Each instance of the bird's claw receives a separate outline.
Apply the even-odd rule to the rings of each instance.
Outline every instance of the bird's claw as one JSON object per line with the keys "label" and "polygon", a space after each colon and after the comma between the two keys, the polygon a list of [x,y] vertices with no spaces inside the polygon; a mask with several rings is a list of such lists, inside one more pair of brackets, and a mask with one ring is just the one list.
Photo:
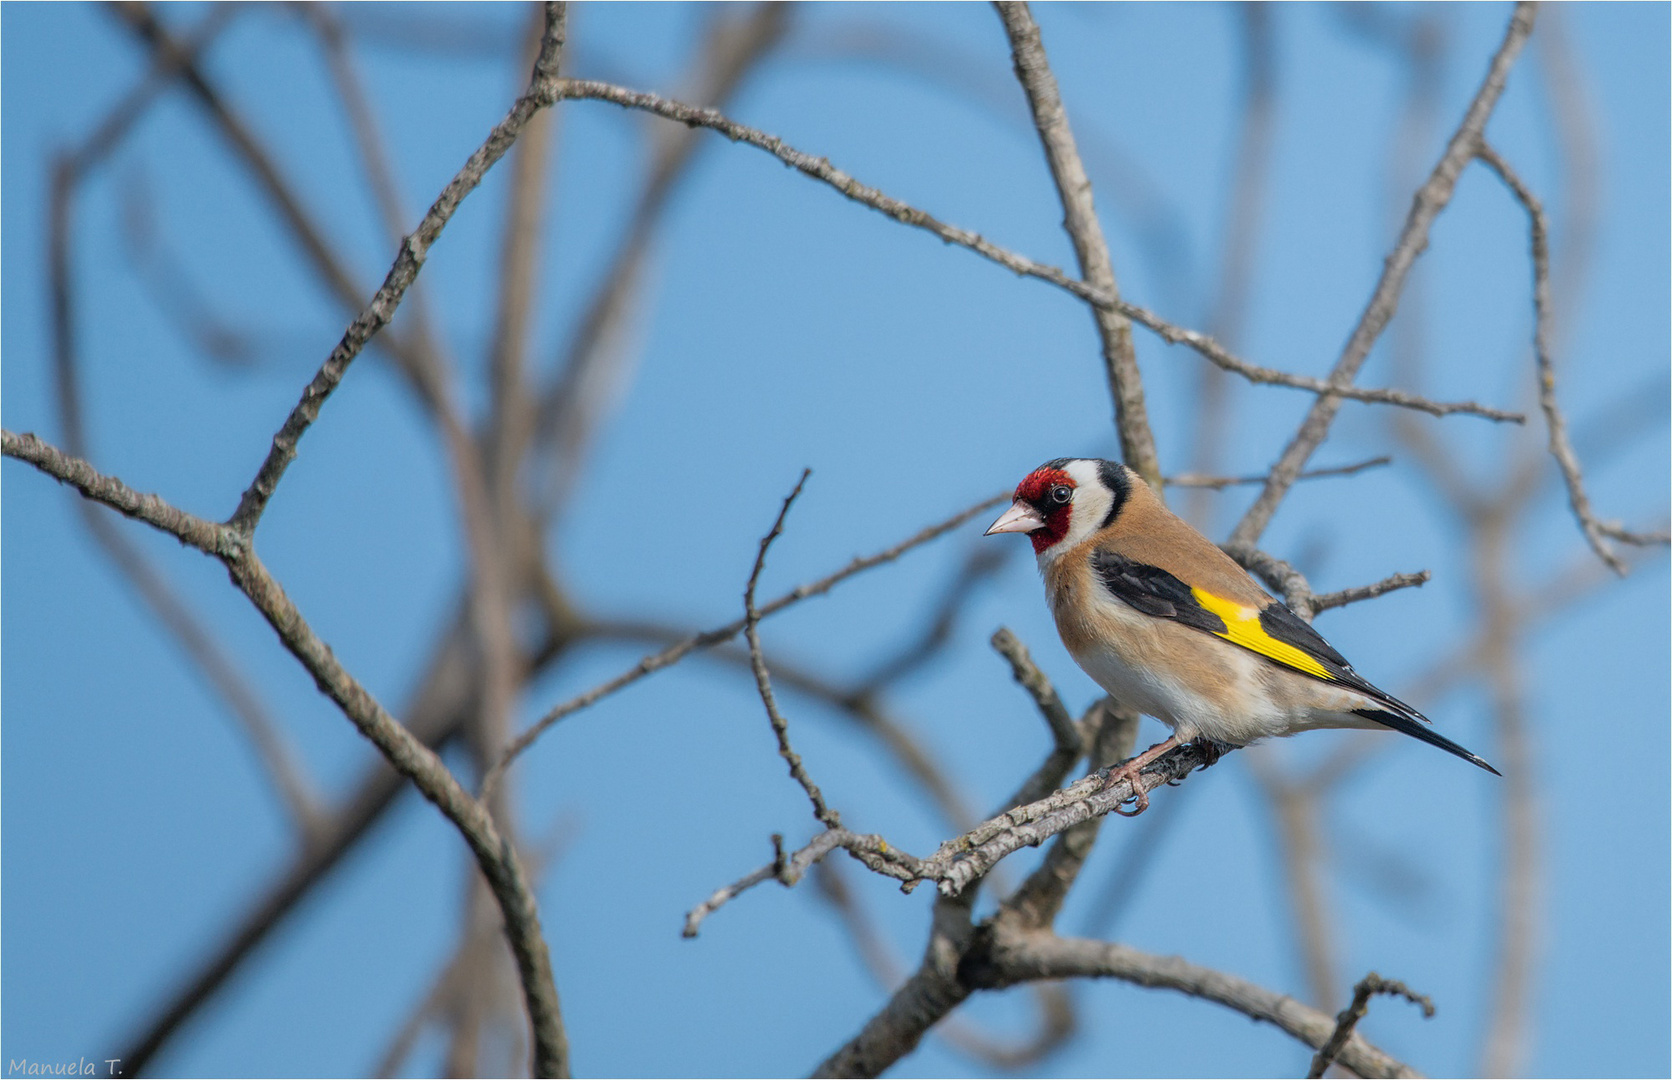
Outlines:
{"label": "bird's claw", "polygon": [[[1133,762],[1129,762],[1110,770],[1104,781],[1103,789],[1107,790],[1123,779],[1129,783],[1132,794],[1113,808],[1116,813],[1126,817],[1135,817],[1147,810],[1149,803],[1147,793],[1141,785],[1140,769],[1134,767]],[[1126,801],[1134,802],[1134,809],[1128,810],[1122,808]]]}

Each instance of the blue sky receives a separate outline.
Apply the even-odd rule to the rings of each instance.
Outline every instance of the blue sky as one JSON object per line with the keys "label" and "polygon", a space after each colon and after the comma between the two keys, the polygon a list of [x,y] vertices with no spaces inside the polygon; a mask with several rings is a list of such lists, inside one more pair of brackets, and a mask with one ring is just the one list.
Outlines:
{"label": "blue sky", "polygon": [[[595,610],[704,628],[734,619],[757,542],[803,465],[815,470],[761,585],[774,596],[1013,484],[1041,459],[1115,452],[1096,339],[1079,303],[844,200],[751,149],[708,138],[655,245],[645,302],[626,335],[634,363],[551,550],[578,599]],[[282,810],[225,710],[81,528],[68,493],[14,461],[3,476],[0,1056],[45,1061],[106,1058],[231,924],[292,846]],[[565,823],[572,836],[539,893],[579,1075],[804,1073],[885,1000],[812,889],[755,891],[680,941],[684,910],[814,827],[745,677],[698,658],[568,721],[530,752],[514,781],[525,830]],[[287,411],[346,323],[188,97],[174,90],[83,191],[76,243],[92,459],[101,468],[203,515],[227,516]],[[1544,924],[1526,1069],[1534,1075],[1664,1075],[1668,1070],[1668,579],[1662,554],[1532,632],[1522,661],[1540,785]],[[798,7],[786,50],[752,77],[728,111],[931,213],[1047,263],[1073,265],[1058,206],[990,8],[974,5]],[[1089,165],[1125,295],[1186,326],[1205,322],[1223,242],[1239,105],[1240,13],[1225,5],[1084,6],[1037,12]],[[456,505],[435,437],[388,363],[368,356],[329,403],[262,525],[260,552],[315,628],[379,699],[393,706],[410,690],[464,572]],[[431,807],[409,796],[157,1063],[177,1075],[338,1074],[366,1071],[452,948],[464,848]],[[1491,776],[1412,741],[1383,751],[1325,806],[1343,983],[1374,969],[1435,997],[1437,1018],[1379,1001],[1363,1030],[1392,1053],[1437,1076],[1474,1068],[1492,957],[1500,806]],[[1668,484],[1668,8],[1600,3],[1545,12],[1566,37],[1595,132],[1596,240],[1560,335],[1561,395],[1577,427],[1613,424],[1621,399],[1648,400],[1650,421],[1589,471],[1601,513],[1643,526],[1665,520]],[[1388,151],[1405,91],[1403,69],[1324,6],[1286,5],[1270,11],[1278,67],[1274,149],[1242,355],[1309,375],[1327,371],[1369,294],[1408,194],[1388,191]],[[49,155],[77,141],[145,71],[134,41],[98,8],[7,4],[0,12],[0,293],[4,427],[58,440],[43,272]],[[1406,460],[1387,469],[1298,487],[1263,540],[1330,590],[1427,567],[1432,584],[1321,616],[1318,627],[1368,678],[1399,694],[1464,640],[1473,608],[1465,539]],[[1181,804],[1119,939],[1303,995],[1267,808],[1237,755],[1162,797]],[[1013,543],[1003,570],[971,600],[948,654],[892,692],[890,703],[984,808],[1046,751],[1044,729],[984,641],[998,624],[1013,627],[1077,711],[1097,693],[1056,641],[1032,564]],[[1524,409],[1532,389],[1525,218],[1493,177],[1472,167],[1436,228],[1416,281],[1429,390]],[[391,259],[312,38],[283,8],[241,11],[209,62],[367,284]],[[562,109],[533,357],[550,370],[633,203],[651,121],[585,101]],[[1042,1068],[1056,1075],[1300,1073],[1306,1049],[1212,1005],[1110,983],[1075,987],[1083,1034]],[[369,40],[357,50],[410,207],[427,204],[508,105],[515,77],[501,60],[405,52]],[[246,667],[326,796],[344,795],[371,753],[208,560],[124,524]],[[765,624],[767,647],[841,679],[898,650],[979,538],[980,524]],[[786,694],[797,747],[847,822],[926,853],[949,828],[874,743],[819,703]],[[472,407],[482,405],[504,171],[467,200],[421,278]],[[580,69],[671,94],[709,12],[693,5],[579,5],[571,32]],[[155,226],[219,316],[249,334],[252,364],[208,366],[154,302],[123,239],[128,192],[150,191]],[[1560,261],[1573,207],[1536,44],[1519,63],[1488,133],[1551,207]],[[1506,4],[1388,11],[1437,17],[1447,43],[1419,168],[1429,168],[1502,37]],[[1186,471],[1200,358],[1139,332],[1138,349],[1165,470]],[[1311,400],[1295,390],[1236,388],[1227,471],[1255,474],[1272,461]],[[1586,557],[1552,469],[1508,551],[1518,577],[1541,582]],[[1423,422],[1482,483],[1541,435],[1464,417]],[[596,646],[538,680],[520,704],[523,722],[638,658],[640,648]],[[970,87],[835,49],[855,25],[947,51]],[[851,875],[904,961],[921,949],[929,898]],[[1348,404],[1318,465],[1400,453],[1381,411]],[[1460,743],[1495,759],[1486,695],[1473,686],[1418,704]],[[1112,821],[1063,924],[1080,930],[1136,824]],[[969,1007],[990,1031],[1022,1034],[1031,1014],[1014,992]],[[932,1038],[896,1074],[961,1075],[974,1066]],[[522,10],[464,8],[427,17],[466,20],[512,42]],[[1320,732],[1279,748],[1284,762],[1320,761],[1346,735]],[[1360,382],[1399,382],[1385,342]],[[1217,495],[1218,539],[1252,496]],[[1391,866],[1419,887],[1392,894],[1371,879]],[[181,27],[201,9],[164,10]]]}

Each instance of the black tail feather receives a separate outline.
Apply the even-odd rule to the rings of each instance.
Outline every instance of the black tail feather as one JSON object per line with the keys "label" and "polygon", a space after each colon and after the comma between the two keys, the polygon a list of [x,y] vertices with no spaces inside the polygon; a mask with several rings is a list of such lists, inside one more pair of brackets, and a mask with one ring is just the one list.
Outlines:
{"label": "black tail feather", "polygon": [[1370,709],[1357,709],[1354,714],[1374,721],[1394,730],[1411,736],[1431,745],[1441,748],[1478,766],[1496,775],[1503,775],[1482,758],[1436,732],[1418,718],[1386,710]]}

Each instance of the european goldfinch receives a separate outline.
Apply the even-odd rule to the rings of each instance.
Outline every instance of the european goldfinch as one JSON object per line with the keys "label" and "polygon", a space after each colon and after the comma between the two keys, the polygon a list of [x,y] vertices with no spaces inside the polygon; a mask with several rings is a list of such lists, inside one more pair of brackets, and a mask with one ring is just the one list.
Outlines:
{"label": "european goldfinch", "polygon": [[1170,749],[1199,738],[1222,749],[1315,728],[1391,728],[1441,748],[1496,774],[1486,761],[1436,732],[1419,712],[1364,680],[1313,628],[1272,597],[1219,548],[1168,509],[1143,480],[1122,464],[1096,459],[1056,459],[1031,472],[1016,489],[1013,504],[986,533],[1026,533],[1033,544],[1060,637],[1078,665],[1115,699],[1170,726],[1174,733],[1110,777],[1127,776],[1138,792],[1136,814],[1149,800],[1136,785],[1138,771]]}

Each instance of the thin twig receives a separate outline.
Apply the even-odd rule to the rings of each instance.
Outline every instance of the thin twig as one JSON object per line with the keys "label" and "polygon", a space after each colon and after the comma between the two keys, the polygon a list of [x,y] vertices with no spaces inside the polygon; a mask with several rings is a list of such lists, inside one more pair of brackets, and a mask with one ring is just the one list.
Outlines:
{"label": "thin twig", "polygon": [[1423,570],[1412,573],[1399,572],[1369,585],[1345,589],[1313,597],[1308,605],[1313,615],[1338,607],[1383,595],[1392,591],[1426,584],[1432,577],[1431,571]]}
{"label": "thin twig", "polygon": [[[1182,487],[1217,490],[1222,490],[1228,487],[1262,485],[1267,482],[1270,474],[1264,474],[1234,477],[1205,476],[1192,473],[1164,478],[1164,485]],[[1353,475],[1359,472],[1390,464],[1393,459],[1389,456],[1384,455],[1350,465],[1302,471],[1296,480],[1304,480]]]}
{"label": "thin twig", "polygon": [[[675,664],[693,651],[728,641],[743,631],[744,620],[740,619],[697,635],[643,658],[625,672],[551,709],[508,745],[482,780],[483,792],[490,791],[508,766],[520,756],[547,730],[564,718],[585,709],[650,674]],[[855,559],[839,571],[786,593],[759,608],[762,619],[806,599],[823,594],[846,578],[894,560],[908,551],[949,532],[1011,496],[1006,493],[988,498],[942,522],[925,529],[904,541],[874,555]]]}
{"label": "thin twig", "polygon": [[[1344,388],[1351,384],[1395,311],[1411,268],[1427,244],[1431,225],[1450,202],[1458,177],[1475,155],[1485,127],[1502,92],[1510,70],[1532,30],[1536,8],[1527,1],[1516,5],[1502,42],[1489,65],[1486,76],[1437,164],[1414,196],[1406,221],[1366,306],[1328,380],[1332,388]],[[1264,489],[1234,529],[1227,544],[1234,549],[1252,549],[1312,453],[1324,441],[1343,399],[1332,393],[1318,398],[1274,467]]]}
{"label": "thin twig", "polygon": [[1497,421],[1523,423],[1524,416],[1469,402],[1439,402],[1397,390],[1360,388],[1262,367],[1241,359],[1205,334],[1174,325],[1145,308],[1094,289],[1053,266],[1039,263],[989,242],[976,233],[943,223],[925,212],[862,183],[829,162],[791,147],[780,138],[732,120],[715,110],[695,107],[650,93],[593,80],[565,79],[560,83],[559,96],[567,100],[597,100],[648,112],[688,126],[709,128],[732,140],[760,148],[795,170],[832,187],[851,200],[870,207],[903,224],[929,232],[949,244],[966,248],[1017,274],[1045,281],[1091,304],[1106,307],[1155,332],[1170,344],[1186,344],[1205,358],[1256,383],[1284,386],[1351,400],[1394,405],[1435,415],[1470,414]]}
{"label": "thin twig", "polygon": [[218,558],[231,558],[239,549],[238,535],[227,527],[175,508],[157,495],[137,492],[116,478],[101,474],[84,460],[64,453],[30,433],[16,434],[8,430],[0,430],[0,454],[27,462],[47,474],[74,487],[86,497],[175,537],[181,543]]}
{"label": "thin twig", "polygon": [[1369,1000],[1373,995],[1382,994],[1401,997],[1420,1007],[1425,1017],[1431,1018],[1436,1010],[1430,998],[1414,992],[1397,980],[1385,980],[1372,971],[1355,986],[1352,1003],[1337,1015],[1335,1028],[1327,1042],[1317,1052],[1307,1074],[1308,1080],[1320,1078],[1341,1053],[1357,1024],[1367,1013]]}
{"label": "thin twig", "polygon": [[835,850],[845,850],[876,872],[904,881],[911,881],[918,872],[919,860],[890,845],[881,836],[857,834],[843,827],[830,827],[817,835],[806,845],[786,857],[778,847],[773,861],[733,883],[720,889],[687,913],[682,934],[686,938],[695,938],[704,919],[740,894],[768,880],[776,880],[787,887],[795,885],[813,865]]}
{"label": "thin twig", "polygon": [[744,633],[757,688],[777,740],[779,754],[786,761],[791,776],[803,789],[811,802],[815,817],[828,828],[840,828],[840,815],[828,807],[819,788],[807,771],[801,758],[789,741],[788,722],[778,707],[761,647],[758,628],[761,615],[755,604],[755,594],[768,551],[776,538],[781,535],[788,512],[802,491],[812,470],[803,468],[801,476],[783,503],[771,529],[760,541],[758,553],[744,593],[745,614]]}
{"label": "thin twig", "polygon": [[[875,835],[861,835],[840,827],[829,827],[788,858],[780,858],[719,890],[687,916],[685,937],[694,936],[698,923],[740,893],[771,878],[793,885],[813,863],[838,848],[846,850],[874,871],[902,882],[902,891],[910,892],[924,882],[934,882],[943,898],[966,897],[1002,858],[1024,847],[1036,846],[1083,822],[1103,816],[1134,797],[1136,789],[1124,779],[1108,784],[1109,768],[1101,768],[1079,781],[1027,804],[1014,806],[960,836],[945,841],[929,859],[918,859]],[[1202,746],[1189,744],[1172,751],[1144,769],[1139,786],[1147,792],[1180,779],[1207,761]]]}
{"label": "thin twig", "polygon": [[1616,573],[1623,576],[1628,568],[1607,542],[1608,538],[1636,545],[1664,544],[1669,541],[1666,533],[1635,533],[1615,523],[1599,522],[1584,487],[1581,469],[1568,432],[1566,419],[1556,401],[1554,364],[1550,354],[1550,288],[1548,222],[1542,204],[1505,159],[1482,138],[1474,154],[1498,175],[1527,213],[1529,221],[1535,319],[1533,340],[1540,406],[1547,422],[1549,451],[1561,470],[1567,489],[1570,506],[1591,548]]}
{"label": "thin twig", "polygon": [[1368,585],[1349,588],[1325,594],[1316,594],[1305,576],[1290,563],[1265,551],[1233,548],[1227,544],[1222,547],[1243,567],[1259,577],[1270,588],[1280,593],[1286,605],[1297,615],[1309,622],[1321,612],[1385,594],[1396,590],[1425,584],[1433,576],[1426,570],[1410,573],[1400,572]]}

